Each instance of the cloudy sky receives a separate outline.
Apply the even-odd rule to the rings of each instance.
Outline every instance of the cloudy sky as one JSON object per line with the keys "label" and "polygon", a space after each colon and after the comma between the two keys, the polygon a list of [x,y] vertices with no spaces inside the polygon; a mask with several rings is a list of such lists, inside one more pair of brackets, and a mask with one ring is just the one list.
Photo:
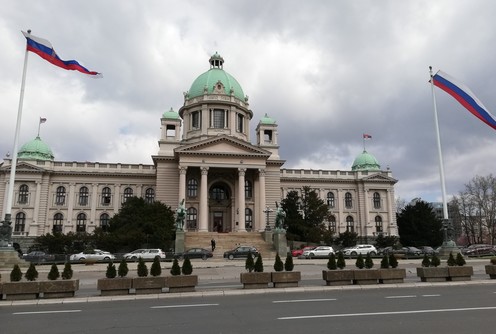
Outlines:
{"label": "cloudy sky", "polygon": [[[496,2],[490,0],[386,1],[381,0],[303,1],[199,1],[139,0],[31,1],[3,0],[0,15],[0,102],[0,161],[13,147],[26,41],[20,31],[30,29],[33,35],[48,39],[63,60],[76,59],[88,68],[103,73],[104,79],[92,79],[82,74],[57,68],[34,54],[29,54],[19,145],[37,137],[39,117],[48,118],[41,128],[41,137],[52,149],[57,160],[135,163],[152,164],[151,155],[157,154],[161,114],[171,108],[178,111],[194,79],[209,69],[208,58],[217,51],[225,58],[224,69],[238,80],[249,99],[254,116],[252,123],[252,143],[256,142],[253,129],[266,112],[278,122],[281,158],[286,160],[285,168],[301,168],[349,170],[355,157],[363,150],[362,133],[372,135],[365,148],[377,158],[383,169],[390,168],[397,180],[396,196],[407,201],[417,197],[430,201],[441,201],[441,193],[432,99],[428,67],[446,72],[469,86],[486,107],[496,115],[496,69],[494,65],[496,38]],[[436,88],[436,94],[448,196],[458,193],[476,175],[486,176],[493,172],[496,159],[496,132],[466,111],[450,96]]]}

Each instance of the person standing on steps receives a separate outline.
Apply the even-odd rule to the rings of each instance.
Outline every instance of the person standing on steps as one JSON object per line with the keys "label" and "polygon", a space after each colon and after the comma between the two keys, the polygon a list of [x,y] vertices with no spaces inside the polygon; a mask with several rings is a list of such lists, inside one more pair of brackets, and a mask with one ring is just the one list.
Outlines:
{"label": "person standing on steps", "polygon": [[211,246],[212,252],[215,250],[216,244],[215,240],[213,238],[211,241]]}

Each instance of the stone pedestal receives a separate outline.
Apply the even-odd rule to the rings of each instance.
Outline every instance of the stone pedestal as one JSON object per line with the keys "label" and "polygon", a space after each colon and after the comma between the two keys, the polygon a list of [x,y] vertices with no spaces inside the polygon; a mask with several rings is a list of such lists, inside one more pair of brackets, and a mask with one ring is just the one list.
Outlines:
{"label": "stone pedestal", "polygon": [[288,250],[286,235],[286,234],[285,230],[281,230],[276,229],[274,232],[273,237],[274,241],[274,246],[277,253],[281,257],[286,257]]}
{"label": "stone pedestal", "polygon": [[176,231],[175,248],[175,253],[183,253],[185,250],[185,232],[183,231]]}
{"label": "stone pedestal", "polygon": [[457,246],[453,241],[444,241],[442,245],[438,256],[442,259],[448,259],[451,252],[456,258],[457,253],[461,253],[460,249]]}
{"label": "stone pedestal", "polygon": [[262,233],[263,237],[265,242],[273,242],[273,234],[272,230],[264,230]]}
{"label": "stone pedestal", "polygon": [[17,251],[12,248],[8,247],[9,248],[0,248],[0,269],[11,269],[13,268],[15,264],[17,264],[21,267],[28,267],[29,263],[19,258],[19,255]]}

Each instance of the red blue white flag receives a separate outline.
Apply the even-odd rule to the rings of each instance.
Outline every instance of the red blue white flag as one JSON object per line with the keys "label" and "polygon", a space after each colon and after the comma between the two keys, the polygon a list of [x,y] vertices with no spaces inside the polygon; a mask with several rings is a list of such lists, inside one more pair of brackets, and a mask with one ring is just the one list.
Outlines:
{"label": "red blue white flag", "polygon": [[475,116],[492,128],[496,130],[496,119],[473,93],[469,88],[444,72],[438,71],[432,78],[434,85],[442,89],[453,97],[463,106]]}
{"label": "red blue white flag", "polygon": [[27,50],[35,53],[41,57],[54,65],[62,68],[68,70],[75,70],[88,75],[95,77],[102,77],[102,74],[94,71],[89,70],[80,64],[75,60],[63,60],[59,58],[49,41],[45,39],[37,37],[23,31],[23,35],[27,38]]}
{"label": "red blue white flag", "polygon": [[364,133],[363,135],[363,139],[370,139],[373,137],[371,135]]}

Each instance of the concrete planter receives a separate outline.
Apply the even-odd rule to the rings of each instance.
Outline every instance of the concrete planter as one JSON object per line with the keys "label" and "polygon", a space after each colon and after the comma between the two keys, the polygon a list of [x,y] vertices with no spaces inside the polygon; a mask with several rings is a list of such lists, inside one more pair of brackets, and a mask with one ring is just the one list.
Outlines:
{"label": "concrete planter", "polygon": [[240,281],[243,285],[243,289],[248,289],[267,288],[269,283],[271,282],[271,273],[269,272],[249,272],[245,273],[241,273],[240,276]]}
{"label": "concrete planter", "polygon": [[379,279],[379,270],[377,269],[359,269],[357,270],[353,270],[354,277],[353,280],[353,284],[356,285],[364,285],[377,284]]}
{"label": "concrete planter", "polygon": [[485,265],[485,273],[488,274],[491,279],[496,279],[496,265],[495,265],[489,264],[491,265]]}
{"label": "concrete planter", "polygon": [[39,282],[33,281],[23,281],[19,282],[7,282],[3,283],[3,292],[6,300],[20,300],[35,299],[39,298],[40,289],[39,286]]}
{"label": "concrete planter", "polygon": [[176,276],[167,276],[165,282],[165,286],[169,288],[169,293],[191,292],[195,291],[198,284],[198,275],[178,275]]}
{"label": "concrete planter", "polygon": [[43,298],[61,298],[74,297],[77,290],[79,290],[79,280],[59,280],[43,281],[39,282],[39,290]]}
{"label": "concrete planter", "polygon": [[97,280],[97,289],[101,291],[101,296],[127,295],[132,287],[132,278],[123,277],[121,278],[105,278]]}
{"label": "concrete planter", "polygon": [[448,267],[418,267],[416,268],[417,274],[417,276],[420,277],[422,282],[443,282],[448,280],[449,275],[448,271]]}
{"label": "concrete planter", "polygon": [[301,272],[297,271],[293,272],[287,271],[282,271],[280,272],[272,272],[271,275],[271,279],[274,288],[299,287],[298,286],[301,279]]}
{"label": "concrete planter", "polygon": [[136,277],[132,279],[132,286],[135,290],[136,294],[150,294],[161,293],[163,288],[165,287],[165,277],[158,276],[156,277]]}
{"label": "concrete planter", "polygon": [[390,268],[386,269],[380,268],[382,269],[378,269],[379,275],[379,283],[382,284],[389,284],[402,283],[404,282],[404,278],[406,278],[406,270],[401,268]]}
{"label": "concrete planter", "polygon": [[322,273],[323,278],[326,282],[327,287],[328,286],[350,285],[353,283],[354,273],[353,275],[354,270],[338,269],[334,270],[323,270]]}
{"label": "concrete planter", "polygon": [[449,274],[448,280],[451,281],[467,281],[471,280],[471,276],[473,275],[473,267],[471,266],[449,266],[448,269],[448,276]]}

